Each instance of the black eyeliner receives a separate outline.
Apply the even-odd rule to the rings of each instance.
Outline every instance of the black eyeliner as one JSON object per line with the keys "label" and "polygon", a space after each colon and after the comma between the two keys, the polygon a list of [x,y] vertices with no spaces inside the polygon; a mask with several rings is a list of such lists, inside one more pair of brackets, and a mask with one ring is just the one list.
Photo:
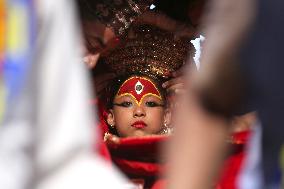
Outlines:
{"label": "black eyeliner", "polygon": [[126,107],[122,104],[124,103],[119,104],[117,103],[113,103],[113,105],[124,107]]}
{"label": "black eyeliner", "polygon": [[[164,104],[160,104],[155,102],[147,102],[145,103],[149,108],[150,107],[164,107]],[[149,103],[153,103],[153,105],[149,105],[149,104],[148,105],[146,104]]]}
{"label": "black eyeliner", "polygon": [[[130,102],[123,102],[121,103],[114,103],[112,104],[118,106],[123,107],[128,107],[132,106],[132,103]],[[126,103],[130,103],[131,104],[126,104]]]}

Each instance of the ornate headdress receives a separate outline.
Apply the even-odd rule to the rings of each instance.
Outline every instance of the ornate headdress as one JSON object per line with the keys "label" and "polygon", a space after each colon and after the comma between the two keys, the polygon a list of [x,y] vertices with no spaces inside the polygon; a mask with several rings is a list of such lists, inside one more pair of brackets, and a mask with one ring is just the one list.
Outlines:
{"label": "ornate headdress", "polygon": [[175,71],[183,65],[188,57],[187,56],[191,46],[190,39],[187,38],[177,37],[172,33],[151,25],[133,25],[126,38],[119,46],[104,57],[106,63],[110,68],[114,72],[118,75],[123,75],[131,73],[134,74],[138,73],[153,76],[156,78],[168,78],[171,72]]}
{"label": "ornate headdress", "polygon": [[113,29],[116,35],[120,35],[125,33],[125,31],[135,19],[138,15],[142,14],[146,10],[147,10],[150,4],[151,0],[79,0],[79,4],[81,8],[81,14],[88,18],[95,18],[107,26]]}

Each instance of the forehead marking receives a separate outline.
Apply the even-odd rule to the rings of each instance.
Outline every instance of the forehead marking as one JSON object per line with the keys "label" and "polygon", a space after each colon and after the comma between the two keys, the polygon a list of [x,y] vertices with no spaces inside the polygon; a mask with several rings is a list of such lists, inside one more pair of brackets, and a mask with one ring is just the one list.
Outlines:
{"label": "forehead marking", "polygon": [[135,90],[137,94],[141,94],[143,92],[144,86],[139,80],[138,80],[135,85]]}
{"label": "forehead marking", "polygon": [[[128,79],[123,83],[119,89],[117,94],[116,95],[117,98],[124,96],[129,96],[133,98],[135,102],[139,105],[141,105],[142,101],[143,101],[144,97],[151,95],[152,95],[162,100],[162,98],[159,91],[155,85],[152,81],[146,78],[137,76],[135,76]],[[125,90],[123,88],[127,82],[133,80],[133,79],[137,79],[137,82],[132,84],[133,86],[129,88],[125,92],[121,92],[121,90]],[[147,88],[147,82],[149,82],[148,87],[149,92],[147,92]],[[144,82],[144,86],[143,84]],[[143,95],[143,91],[144,93]],[[127,85],[126,86],[127,88]]]}

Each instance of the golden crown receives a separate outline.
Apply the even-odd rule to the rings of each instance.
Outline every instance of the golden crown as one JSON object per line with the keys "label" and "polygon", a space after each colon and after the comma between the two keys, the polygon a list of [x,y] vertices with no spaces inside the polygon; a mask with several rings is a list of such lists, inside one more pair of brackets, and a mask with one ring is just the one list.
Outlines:
{"label": "golden crown", "polygon": [[110,68],[114,72],[118,75],[133,74],[138,73],[142,74],[151,75],[160,78],[168,78],[170,73],[180,68],[185,62],[192,46],[189,39],[184,37],[177,37],[172,33],[161,29],[155,26],[149,25],[133,25],[125,39],[123,39],[121,44],[107,55],[104,59],[106,63]]}

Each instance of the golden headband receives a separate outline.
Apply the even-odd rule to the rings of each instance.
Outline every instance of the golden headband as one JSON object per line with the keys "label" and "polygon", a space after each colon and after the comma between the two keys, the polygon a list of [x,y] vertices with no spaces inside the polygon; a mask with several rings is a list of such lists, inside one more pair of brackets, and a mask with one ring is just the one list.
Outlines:
{"label": "golden headband", "polygon": [[131,77],[124,82],[119,89],[116,95],[117,98],[128,95],[135,99],[135,101],[139,106],[142,102],[144,97],[151,95],[155,96],[160,99],[162,100],[162,97],[159,91],[155,85],[150,79],[143,77],[138,76],[135,76]]}

